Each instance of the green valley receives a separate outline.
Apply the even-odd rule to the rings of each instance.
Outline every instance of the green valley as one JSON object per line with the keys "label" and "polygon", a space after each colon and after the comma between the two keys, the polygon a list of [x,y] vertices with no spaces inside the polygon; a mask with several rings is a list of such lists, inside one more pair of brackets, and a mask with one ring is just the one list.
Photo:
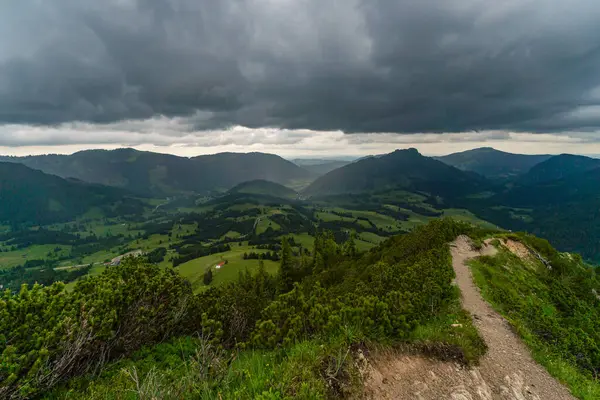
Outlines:
{"label": "green valley", "polygon": [[[578,158],[548,159],[532,169],[537,183],[504,176],[492,180],[449,166],[410,150],[357,161],[325,173],[303,189],[261,179],[212,186],[210,191],[181,191],[163,198],[119,188],[59,178],[9,162],[0,193],[6,200],[0,242],[0,284],[4,290],[0,313],[8,324],[2,325],[3,355],[7,361],[0,369],[0,397],[66,399],[211,398],[351,398],[360,394],[368,380],[360,361],[398,352],[475,368],[490,343],[483,341],[470,315],[462,308],[458,289],[451,284],[454,276],[448,244],[460,235],[469,235],[478,247],[492,240],[501,251],[495,257],[481,257],[471,262],[475,280],[487,300],[514,325],[539,362],[581,399],[592,399],[598,394],[598,365],[596,292],[600,293],[595,270],[584,262],[598,257],[594,242],[597,170]],[[553,266],[550,272],[534,258],[521,262],[500,242],[508,239],[521,244]],[[584,257],[560,252],[536,237],[504,229],[531,229],[568,250],[580,250]],[[31,190],[29,184],[37,185],[43,195],[20,202]],[[570,172],[569,178],[554,179],[557,165]],[[538,177],[548,171],[549,179]]]}

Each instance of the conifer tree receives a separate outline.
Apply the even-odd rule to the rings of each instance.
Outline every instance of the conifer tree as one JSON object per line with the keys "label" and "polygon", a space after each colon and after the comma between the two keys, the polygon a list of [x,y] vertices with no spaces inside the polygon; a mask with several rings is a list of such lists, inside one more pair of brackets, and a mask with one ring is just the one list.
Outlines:
{"label": "conifer tree", "polygon": [[205,285],[209,285],[212,283],[213,277],[212,269],[210,268],[205,272],[204,276],[203,281]]}
{"label": "conifer tree", "polygon": [[279,280],[279,288],[281,292],[285,292],[290,291],[293,285],[294,267],[294,263],[292,251],[291,247],[287,238],[285,236],[282,240],[282,248],[281,253],[282,253],[280,265]]}
{"label": "conifer tree", "polygon": [[357,249],[355,241],[355,232],[351,232],[349,238],[344,245],[344,247],[343,252],[345,256],[354,257],[355,257],[358,252]]}

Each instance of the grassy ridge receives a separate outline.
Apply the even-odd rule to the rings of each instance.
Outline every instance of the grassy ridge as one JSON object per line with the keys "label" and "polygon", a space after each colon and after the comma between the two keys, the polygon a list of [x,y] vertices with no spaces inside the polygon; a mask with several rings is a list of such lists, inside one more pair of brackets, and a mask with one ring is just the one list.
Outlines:
{"label": "grassy ridge", "polygon": [[534,358],[559,380],[568,385],[577,397],[588,400],[600,398],[600,382],[597,377],[600,369],[600,299],[594,294],[600,292],[600,283],[594,269],[582,263],[579,257],[556,252],[547,242],[530,236],[514,236],[544,256],[550,263],[551,270],[534,257],[521,259],[503,248],[496,257],[481,257],[471,262],[474,278],[484,297],[513,325],[532,351]]}

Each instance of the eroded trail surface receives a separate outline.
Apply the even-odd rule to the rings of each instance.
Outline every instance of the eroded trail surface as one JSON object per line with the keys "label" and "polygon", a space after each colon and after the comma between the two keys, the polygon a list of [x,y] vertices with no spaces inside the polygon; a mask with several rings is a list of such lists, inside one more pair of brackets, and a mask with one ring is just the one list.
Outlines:
{"label": "eroded trail surface", "polygon": [[467,369],[455,363],[437,361],[415,356],[391,356],[374,360],[370,372],[370,377],[366,383],[366,394],[368,398],[379,399],[418,399],[487,400],[497,399],[536,400],[574,399],[569,390],[558,382],[542,367],[533,360],[529,351],[509,325],[482,297],[474,283],[466,261],[480,255],[493,255],[497,249],[487,243],[480,252],[473,250],[469,238],[460,236],[451,245],[453,264],[456,275],[456,283],[461,290],[463,307],[473,315],[474,323],[488,346],[488,351],[477,368]]}

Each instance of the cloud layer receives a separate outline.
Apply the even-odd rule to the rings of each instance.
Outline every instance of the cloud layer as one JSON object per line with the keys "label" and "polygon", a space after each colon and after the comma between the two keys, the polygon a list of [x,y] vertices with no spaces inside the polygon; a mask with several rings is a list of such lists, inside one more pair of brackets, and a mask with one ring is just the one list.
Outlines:
{"label": "cloud layer", "polygon": [[395,149],[414,147],[428,155],[439,155],[484,146],[489,146],[510,152],[536,154],[561,153],[600,154],[600,134],[585,132],[564,132],[560,134],[520,133],[501,131],[473,131],[458,133],[421,133],[407,134],[385,133],[363,133],[345,134],[341,131],[290,130],[274,128],[258,128],[236,127],[224,130],[189,130],[189,118],[156,117],[148,120],[131,120],[105,124],[96,124],[83,122],[65,123],[58,126],[0,125],[0,154],[15,155],[58,153],[69,154],[83,149],[96,148],[111,149],[121,147],[132,147],[142,150],[191,156],[229,151],[238,152],[258,151],[277,154],[291,158],[306,156],[324,158],[348,156],[360,156],[387,153]]}
{"label": "cloud layer", "polygon": [[[158,135],[153,143],[160,145],[162,138],[174,135],[184,143],[198,130],[229,132],[226,128],[234,126],[291,130],[409,133],[484,131],[547,132],[597,130],[600,123],[600,2],[589,0],[558,2],[551,0],[420,0],[323,1],[319,0],[247,0],[225,1],[201,0],[60,0],[50,1],[20,0],[0,3],[0,124],[50,125],[77,121],[106,124],[118,121],[147,120],[157,123],[152,130],[131,130],[133,142],[138,135]],[[22,140],[13,128],[3,139],[5,146]],[[186,129],[171,130],[160,124],[185,121]],[[73,137],[61,138],[59,134],[48,139],[49,143],[73,142]],[[101,142],[111,140],[106,131]],[[84,142],[99,142],[91,136]]]}

